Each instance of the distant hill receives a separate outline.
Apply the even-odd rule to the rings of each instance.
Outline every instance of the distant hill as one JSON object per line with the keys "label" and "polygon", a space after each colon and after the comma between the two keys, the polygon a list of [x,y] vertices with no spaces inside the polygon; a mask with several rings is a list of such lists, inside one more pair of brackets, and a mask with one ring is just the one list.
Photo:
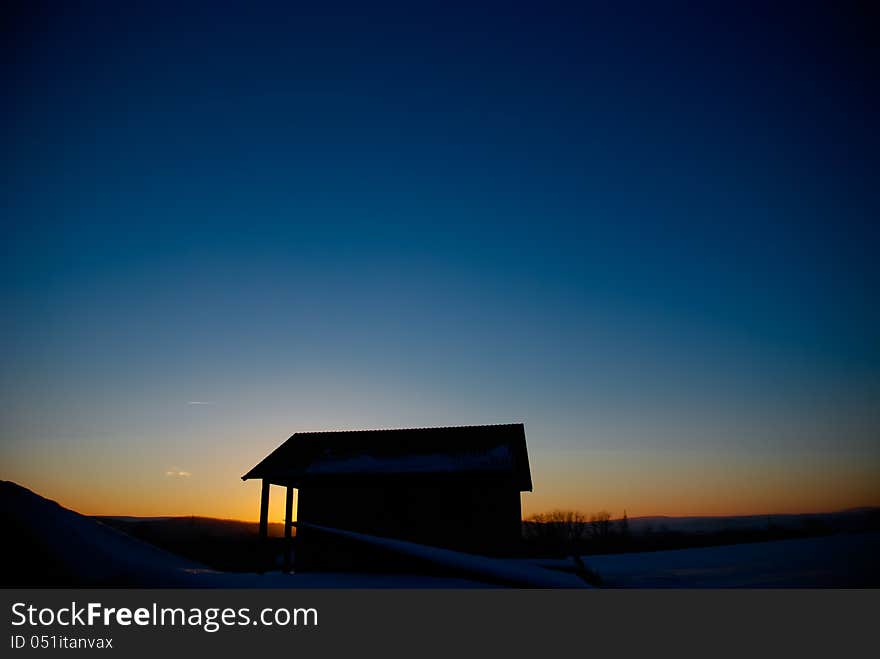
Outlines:
{"label": "distant hill", "polygon": [[[149,518],[100,516],[93,518],[128,534],[174,553],[203,563],[214,569],[232,572],[257,572],[261,566],[261,552],[258,523],[203,517],[153,517]],[[268,527],[270,547],[277,545],[277,551],[281,553],[283,540],[283,524],[275,523]]]}
{"label": "distant hill", "polygon": [[823,530],[831,532],[860,531],[869,528],[880,528],[880,507],[862,507],[827,513],[781,514],[734,516],[699,516],[683,517],[651,516],[628,518],[631,533],[675,532],[680,533],[710,533],[744,531],[757,531],[771,529],[794,531],[807,530]]}
{"label": "distant hill", "polygon": [[[123,527],[130,529],[136,525],[141,528],[167,528],[169,535],[179,535],[185,537],[196,535],[208,535],[218,537],[242,535],[253,535],[258,533],[259,526],[257,522],[197,516],[168,516],[148,517],[126,516],[92,516],[92,518],[109,525]],[[283,537],[283,523],[269,523],[268,528],[269,537]]]}

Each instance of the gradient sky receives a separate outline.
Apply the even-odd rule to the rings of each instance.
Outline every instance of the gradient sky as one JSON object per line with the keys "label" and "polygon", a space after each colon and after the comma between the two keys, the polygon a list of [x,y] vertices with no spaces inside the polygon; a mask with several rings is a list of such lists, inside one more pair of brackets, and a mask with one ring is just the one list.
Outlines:
{"label": "gradient sky", "polygon": [[525,514],[560,507],[631,515],[801,512],[880,504],[880,228],[876,23],[854,11],[730,3],[722,9],[540,3],[485,5],[283,3],[252,8],[172,3],[25,3],[3,11],[2,261],[0,474],[85,513],[257,518],[259,485],[238,478],[294,431],[525,422],[536,492],[523,496]]}

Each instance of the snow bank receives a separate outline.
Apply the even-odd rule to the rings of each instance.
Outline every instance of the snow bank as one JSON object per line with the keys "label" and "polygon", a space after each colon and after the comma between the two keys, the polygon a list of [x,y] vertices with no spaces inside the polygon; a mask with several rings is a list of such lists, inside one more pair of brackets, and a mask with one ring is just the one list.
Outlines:
{"label": "snow bank", "polygon": [[322,532],[341,537],[417,559],[490,583],[509,586],[547,588],[582,588],[587,587],[584,581],[575,575],[544,569],[538,566],[526,563],[481,556],[394,539],[375,536],[306,523],[298,522],[297,527]]}
{"label": "snow bank", "polygon": [[854,587],[880,587],[880,532],[852,534],[666,551],[582,557],[586,564],[601,576],[603,584],[620,587],[683,588]]}

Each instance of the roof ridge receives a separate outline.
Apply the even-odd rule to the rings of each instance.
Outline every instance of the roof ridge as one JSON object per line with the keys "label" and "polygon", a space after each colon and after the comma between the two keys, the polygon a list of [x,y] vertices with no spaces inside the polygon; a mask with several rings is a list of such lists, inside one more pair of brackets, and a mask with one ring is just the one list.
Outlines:
{"label": "roof ridge", "polygon": [[479,428],[498,428],[516,426],[524,426],[524,422],[517,422],[513,423],[481,424],[469,424],[453,426],[435,426],[413,427],[382,428],[364,429],[327,430],[305,431],[295,432],[292,437],[304,435],[339,434],[357,434],[362,433],[395,432],[397,431],[404,432],[442,430],[476,429]]}

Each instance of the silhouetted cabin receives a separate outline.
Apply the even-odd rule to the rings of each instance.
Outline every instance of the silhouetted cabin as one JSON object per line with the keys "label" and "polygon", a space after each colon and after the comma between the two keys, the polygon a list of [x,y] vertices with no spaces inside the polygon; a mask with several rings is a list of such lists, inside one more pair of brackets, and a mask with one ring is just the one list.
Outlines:
{"label": "silhouetted cabin", "polygon": [[[297,521],[484,555],[505,555],[514,551],[521,538],[521,492],[533,490],[523,424],[408,429],[296,433],[241,478],[262,479],[261,534],[266,535],[269,485],[287,487],[287,538],[292,517],[293,491],[297,490]],[[380,569],[388,565],[365,565],[364,562],[383,562],[359,544],[357,548],[319,531],[298,527],[295,551],[296,569]]]}

